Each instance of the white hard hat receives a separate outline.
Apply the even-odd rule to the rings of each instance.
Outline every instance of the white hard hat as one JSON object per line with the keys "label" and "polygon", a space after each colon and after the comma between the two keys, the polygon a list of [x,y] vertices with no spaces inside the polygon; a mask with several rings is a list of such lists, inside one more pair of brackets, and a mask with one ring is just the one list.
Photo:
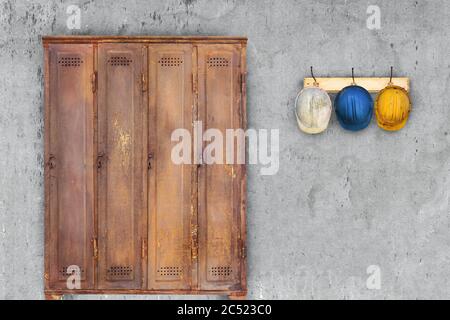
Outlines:
{"label": "white hard hat", "polygon": [[295,111],[298,125],[301,131],[310,134],[315,134],[323,132],[327,128],[332,112],[332,102],[327,92],[319,87],[308,87],[301,90],[297,96],[295,103]]}

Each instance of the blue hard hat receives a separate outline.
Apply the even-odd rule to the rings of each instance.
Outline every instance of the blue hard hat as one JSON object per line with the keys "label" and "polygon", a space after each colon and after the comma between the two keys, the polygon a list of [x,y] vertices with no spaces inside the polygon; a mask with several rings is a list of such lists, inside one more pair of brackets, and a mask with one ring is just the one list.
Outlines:
{"label": "blue hard hat", "polygon": [[339,92],[335,98],[334,103],[337,117],[340,124],[344,129],[355,131],[361,130],[367,127],[371,120],[373,112],[373,100],[369,92],[361,86],[352,85],[344,88]]}

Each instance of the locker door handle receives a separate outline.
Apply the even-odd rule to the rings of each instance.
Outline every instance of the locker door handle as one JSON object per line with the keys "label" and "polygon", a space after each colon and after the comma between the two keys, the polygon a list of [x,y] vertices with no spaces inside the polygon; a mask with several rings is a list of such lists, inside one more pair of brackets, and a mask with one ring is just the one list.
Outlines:
{"label": "locker door handle", "polygon": [[47,166],[51,169],[55,168],[56,166],[56,159],[54,155],[52,154],[50,154],[47,162]]}
{"label": "locker door handle", "polygon": [[97,167],[98,169],[102,167],[103,163],[104,155],[105,157],[104,153],[99,153],[97,157]]}
{"label": "locker door handle", "polygon": [[153,154],[151,153],[148,154],[147,165],[147,169],[150,170],[152,168],[151,161],[153,158]]}

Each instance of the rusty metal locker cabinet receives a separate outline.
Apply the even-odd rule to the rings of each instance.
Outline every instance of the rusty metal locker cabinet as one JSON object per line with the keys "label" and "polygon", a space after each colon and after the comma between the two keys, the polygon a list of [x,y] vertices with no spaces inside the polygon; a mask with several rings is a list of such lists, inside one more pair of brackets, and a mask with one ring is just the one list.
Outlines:
{"label": "rusty metal locker cabinet", "polygon": [[45,123],[46,129],[45,169],[46,173],[46,241],[45,245],[46,255],[46,279],[50,287],[60,289],[66,288],[67,272],[70,266],[75,265],[79,267],[81,275],[81,287],[86,288],[94,288],[94,259],[91,253],[91,241],[94,235],[94,167],[93,163],[94,149],[94,130],[93,93],[91,89],[91,75],[94,69],[93,48],[91,44],[72,45],[68,44],[52,44],[48,49],[45,59],[48,61],[46,72],[48,76],[45,88],[47,100]]}
{"label": "rusty metal locker cabinet", "polygon": [[[203,141],[198,149],[194,148],[194,126],[200,123],[203,130],[218,129],[225,135],[226,129],[246,129],[246,37],[49,36],[43,38],[45,61],[45,271],[44,278],[46,299],[56,299],[65,294],[221,294],[234,298],[246,297],[246,221],[246,164],[207,164],[203,156],[207,143]],[[190,134],[190,163],[178,164],[172,161],[172,133],[179,128]]]}
{"label": "rusty metal locker cabinet", "polygon": [[[240,200],[240,174],[239,165],[227,164],[212,164],[199,167],[199,204],[198,217],[200,234],[199,235],[199,280],[200,288],[204,290],[239,288],[240,284],[240,260],[241,248],[240,235],[235,228],[239,226]],[[225,133],[227,129],[236,129],[241,127],[239,110],[241,97],[240,90],[240,47],[232,45],[199,45],[198,49],[199,91],[199,114],[205,130],[215,128]]]}
{"label": "rusty metal locker cabinet", "polygon": [[145,233],[144,206],[144,195],[143,190],[146,173],[143,156],[144,134],[144,113],[143,100],[144,94],[140,82],[141,76],[146,70],[146,61],[141,44],[99,44],[97,77],[98,85],[98,123],[97,154],[98,182],[98,266],[98,289],[123,288],[135,289],[142,287],[141,243]]}
{"label": "rusty metal locker cabinet", "polygon": [[173,163],[171,159],[172,143],[161,143],[161,141],[169,141],[173,131],[179,128],[183,128],[191,131],[193,115],[192,104],[192,44],[156,44],[149,47],[149,105],[149,152],[152,158],[149,183],[149,208],[148,285],[148,289],[179,289],[188,290],[192,289],[191,237],[190,235],[191,227],[192,173],[195,169],[190,165],[178,165]]}

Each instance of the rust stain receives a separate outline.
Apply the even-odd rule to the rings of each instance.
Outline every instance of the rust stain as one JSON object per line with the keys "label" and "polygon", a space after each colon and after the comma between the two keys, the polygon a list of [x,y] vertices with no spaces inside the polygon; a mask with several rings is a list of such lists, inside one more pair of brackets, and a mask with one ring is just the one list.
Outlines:
{"label": "rust stain", "polygon": [[125,167],[129,166],[130,156],[131,137],[130,133],[125,130],[121,127],[117,118],[115,118],[113,124],[113,126],[116,138],[117,146],[119,150],[122,157],[122,165]]}
{"label": "rust stain", "polygon": [[226,172],[230,177],[235,178],[236,176],[236,174],[234,170],[234,166],[225,164],[224,167],[224,168]]}

